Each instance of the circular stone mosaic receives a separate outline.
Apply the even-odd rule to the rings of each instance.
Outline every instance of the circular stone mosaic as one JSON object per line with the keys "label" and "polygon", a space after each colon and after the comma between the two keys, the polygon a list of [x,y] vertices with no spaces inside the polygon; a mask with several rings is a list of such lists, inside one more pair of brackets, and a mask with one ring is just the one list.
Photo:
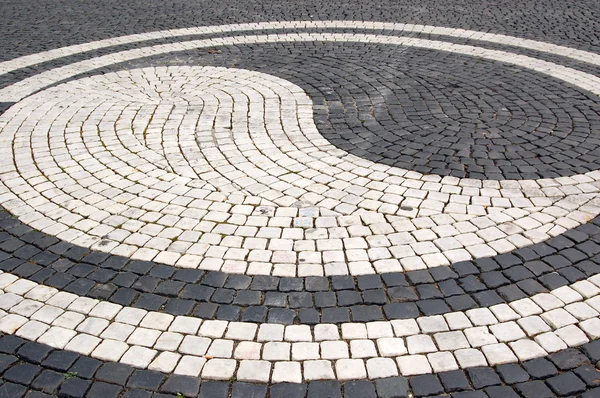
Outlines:
{"label": "circular stone mosaic", "polygon": [[[547,356],[556,364],[565,353],[599,338],[600,282],[595,257],[600,253],[598,144],[600,78],[589,73],[523,54],[545,53],[600,66],[595,54],[510,37],[441,28],[352,22],[296,22],[198,28],[113,39],[25,57],[0,64],[2,72],[113,46],[136,44],[137,48],[100,55],[44,71],[0,89],[0,96],[12,102],[0,118],[0,203],[6,210],[0,217],[0,255],[0,331],[64,351],[175,375],[263,383],[297,383],[325,380],[385,379],[469,369],[471,373]],[[393,35],[416,31],[469,40],[478,45]],[[374,48],[388,50],[359,65],[351,55]],[[144,40],[173,39],[172,43],[143,46]],[[336,57],[346,54],[349,62],[335,71]],[[579,353],[588,363],[595,354],[586,346]],[[506,51],[488,49],[485,42],[503,45]],[[154,57],[167,57],[167,65],[153,65]],[[213,58],[195,59],[199,50]],[[195,39],[190,36],[207,34],[216,37]],[[372,34],[378,28],[395,34]],[[360,32],[339,33],[354,27]]]}
{"label": "circular stone mosaic", "polygon": [[[553,179],[519,180],[479,180],[420,173],[359,158],[327,143],[313,123],[313,102],[300,87],[277,77],[241,69],[175,67],[124,71],[71,81],[39,92],[18,102],[3,117],[2,139],[14,144],[5,146],[4,166],[20,175],[5,174],[4,183],[11,191],[4,206],[31,226],[75,244],[107,252],[184,267],[238,273],[292,276],[361,274],[423,269],[503,253],[555,236],[596,216],[596,171]],[[246,36],[185,42],[117,53],[45,72],[1,90],[8,95],[22,96],[28,91],[88,69],[150,55],[218,44],[324,41],[372,42],[432,49],[501,61],[539,71],[593,91],[596,77],[572,69],[566,76],[562,67],[535,59],[493,50],[421,39],[387,36],[310,33],[269,36]],[[429,147],[447,146],[439,136]],[[517,136],[526,135],[518,125],[510,131]],[[364,255],[347,256],[352,249],[363,249]],[[567,134],[561,145],[578,142]],[[413,153],[430,152],[415,145]],[[14,194],[27,198],[27,207]]]}

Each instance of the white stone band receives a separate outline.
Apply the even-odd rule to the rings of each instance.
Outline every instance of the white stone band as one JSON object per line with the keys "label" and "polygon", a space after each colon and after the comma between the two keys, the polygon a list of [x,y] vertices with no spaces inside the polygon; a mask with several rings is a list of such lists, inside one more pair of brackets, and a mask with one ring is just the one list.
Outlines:
{"label": "white stone band", "polygon": [[461,29],[425,25],[361,21],[282,21],[278,22],[264,22],[258,23],[195,27],[151,32],[106,39],[82,44],[69,46],[17,58],[0,63],[0,74],[4,74],[18,69],[53,60],[73,55],[109,47],[160,39],[208,34],[265,30],[306,29],[318,28],[337,29],[341,28],[371,30],[385,30],[394,32],[422,33],[470,40],[483,41],[522,48],[561,56],[596,65],[600,65],[600,55],[572,48],[539,41],[504,35]]}
{"label": "white stone band", "polygon": [[410,375],[516,362],[536,358],[570,347],[575,347],[600,337],[600,275],[529,298],[484,308],[413,319],[336,325],[322,324],[312,327],[305,325],[256,324],[202,319],[151,312],[101,301],[64,292],[4,273],[0,277],[0,331],[59,348],[73,351],[104,360],[117,361],[138,367],[211,379],[227,380],[234,376],[241,381],[270,382],[299,382],[317,379],[372,379],[399,375]]}

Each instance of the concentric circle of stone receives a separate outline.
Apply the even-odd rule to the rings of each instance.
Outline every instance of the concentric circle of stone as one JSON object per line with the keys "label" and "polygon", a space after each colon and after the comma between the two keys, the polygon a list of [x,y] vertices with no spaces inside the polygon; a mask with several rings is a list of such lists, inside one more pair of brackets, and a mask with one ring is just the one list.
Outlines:
{"label": "concentric circle of stone", "polygon": [[[0,203],[16,217],[0,212],[0,247],[4,272],[0,271],[0,332],[16,336],[0,337],[1,348],[19,347],[22,341],[35,341],[38,352],[54,350],[60,364],[37,355],[36,366],[20,363],[12,369],[59,368],[76,353],[102,361],[119,362],[124,374],[131,367],[172,374],[157,391],[195,396],[200,380],[237,380],[243,383],[298,383],[324,379],[350,380],[369,379],[379,382],[345,383],[346,396],[359,386],[379,392],[387,384],[423,396],[423,385],[433,388],[426,395],[460,390],[448,387],[448,377],[466,380],[466,388],[484,389],[479,383],[507,384],[508,369],[532,369],[531,363],[556,363],[562,374],[546,379],[552,390],[562,391],[564,380],[580,382],[572,391],[584,392],[586,375],[595,374],[600,306],[600,280],[593,259],[598,250],[598,172],[583,173],[574,162],[568,177],[514,181],[448,177],[355,156],[350,149],[326,141],[313,121],[314,102],[296,83],[268,73],[210,66],[173,66],[123,70],[84,78],[76,75],[119,62],[181,49],[244,43],[259,44],[282,41],[359,41],[420,47],[483,57],[543,73],[598,94],[597,77],[524,56],[426,40],[386,39],[373,35],[294,34],[260,38],[244,36],[118,53],[44,73],[3,90],[19,102],[0,118]],[[94,279],[147,271],[146,304],[125,300],[132,278],[122,278],[113,297],[83,287],[79,293],[72,289],[84,276],[65,287],[40,274],[55,267]],[[234,295],[262,280],[274,298],[268,321],[214,317],[215,303],[230,303]],[[45,253],[58,260],[49,267],[21,261],[36,250],[35,245],[16,250],[15,240],[29,241],[32,233],[47,240],[49,234],[91,250],[62,243],[67,253],[51,249]],[[542,134],[554,148],[593,150],[594,131],[585,137],[579,124],[558,139]],[[245,277],[238,273],[292,276],[388,273],[384,275],[311,279],[337,288],[308,288],[308,278]],[[338,303],[327,307],[353,316],[323,319],[311,305],[314,290],[325,300],[337,295]],[[484,115],[485,129],[510,133],[519,111],[500,121]],[[124,263],[118,255],[109,267],[91,266],[100,251],[153,262]],[[593,55],[529,42],[523,45],[593,62]],[[169,275],[181,272],[163,264],[220,272],[190,271],[187,286]],[[438,271],[434,281],[456,300],[447,303],[435,294],[433,272],[418,271],[430,267]],[[382,279],[402,291],[391,302],[380,287]],[[190,310],[194,300],[214,309],[212,316]],[[431,298],[411,303],[413,283]],[[293,314],[288,322],[278,322],[274,309]],[[162,308],[163,294],[182,304]],[[436,131],[428,138],[442,144],[447,136]],[[13,350],[20,360],[28,362],[25,349]],[[486,393],[511,391],[508,387],[492,386]],[[77,253],[92,253],[73,267]],[[480,34],[499,43],[512,39]],[[64,378],[84,377],[71,368]],[[501,299],[492,286],[508,288]],[[112,385],[95,382],[90,391]],[[178,288],[197,295],[179,297]],[[303,313],[296,325],[293,307]],[[524,134],[525,146],[537,141]],[[346,23],[316,22],[328,27]],[[514,251],[514,255],[481,258]]]}
{"label": "concentric circle of stone", "polygon": [[[118,73],[74,81],[41,92],[22,101],[3,116],[6,123],[1,136],[14,143],[15,170],[10,164],[2,178],[10,192],[5,194],[5,206],[28,224],[79,245],[135,258],[236,273],[269,273],[282,276],[357,274],[421,269],[506,252],[555,236],[596,216],[596,172],[551,180],[485,181],[422,174],[359,159],[331,146],[321,137],[312,120],[312,102],[298,86],[272,76],[241,70],[172,67]],[[504,53],[450,45],[448,49],[504,61]],[[442,43],[405,39],[397,44],[446,49]],[[523,57],[509,61],[540,70],[549,63]],[[375,248],[362,257],[349,256],[349,249]],[[45,116],[54,105],[62,110],[50,119]],[[543,69],[574,83],[579,77],[568,77]],[[346,37],[318,35],[312,40]],[[205,46],[209,43],[190,42],[191,47]],[[268,37],[249,41],[270,42]],[[27,145],[37,150],[28,155]],[[89,105],[81,106],[81,95]],[[130,60],[135,51],[122,57]],[[310,34],[296,38],[310,40]],[[39,172],[28,170],[34,164]]]}

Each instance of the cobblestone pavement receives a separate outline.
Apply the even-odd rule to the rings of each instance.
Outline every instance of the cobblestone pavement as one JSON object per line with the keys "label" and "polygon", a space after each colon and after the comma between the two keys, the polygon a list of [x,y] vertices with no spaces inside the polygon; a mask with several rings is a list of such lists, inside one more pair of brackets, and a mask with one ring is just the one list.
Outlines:
{"label": "cobblestone pavement", "polygon": [[596,1],[477,2],[473,1],[283,2],[85,1],[66,0],[50,3],[6,1],[0,4],[0,322],[0,397],[253,397],[368,397],[540,398],[560,396],[600,397],[600,23]]}

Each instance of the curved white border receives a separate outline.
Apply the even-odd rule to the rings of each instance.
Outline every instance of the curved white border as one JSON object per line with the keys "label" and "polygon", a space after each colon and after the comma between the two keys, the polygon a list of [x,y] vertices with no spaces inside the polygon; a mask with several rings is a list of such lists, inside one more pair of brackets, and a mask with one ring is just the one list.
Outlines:
{"label": "curved white border", "polygon": [[76,54],[113,46],[166,38],[205,34],[262,30],[324,28],[352,28],[368,30],[387,30],[395,32],[411,32],[431,34],[472,40],[483,41],[533,50],[557,55],[592,64],[600,65],[600,55],[564,46],[506,35],[453,28],[425,25],[361,21],[285,21],[281,22],[267,22],[195,27],[159,31],[123,36],[59,48],[17,58],[0,63],[0,75],[17,69]]}

